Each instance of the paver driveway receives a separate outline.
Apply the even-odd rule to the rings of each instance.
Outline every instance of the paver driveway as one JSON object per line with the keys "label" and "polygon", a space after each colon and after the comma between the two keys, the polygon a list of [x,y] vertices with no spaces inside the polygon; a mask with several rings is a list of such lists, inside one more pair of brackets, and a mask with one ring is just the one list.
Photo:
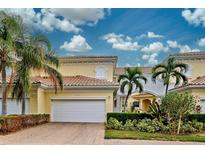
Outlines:
{"label": "paver driveway", "polygon": [[160,141],[136,140],[104,140],[104,126],[103,124],[99,124],[77,123],[49,123],[47,124],[41,125],[36,127],[25,129],[21,131],[17,132],[7,135],[0,135],[0,144],[153,144],[186,144],[203,144],[201,143],[182,142]]}

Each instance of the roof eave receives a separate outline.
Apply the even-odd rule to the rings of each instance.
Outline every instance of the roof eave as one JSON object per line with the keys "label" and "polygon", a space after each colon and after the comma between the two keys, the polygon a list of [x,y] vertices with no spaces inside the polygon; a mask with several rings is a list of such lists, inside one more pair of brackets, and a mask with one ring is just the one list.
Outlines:
{"label": "roof eave", "polygon": [[199,85],[195,85],[191,84],[193,85],[188,85],[180,87],[174,88],[169,90],[169,92],[179,91],[188,89],[193,88],[205,88],[205,85],[203,84]]}

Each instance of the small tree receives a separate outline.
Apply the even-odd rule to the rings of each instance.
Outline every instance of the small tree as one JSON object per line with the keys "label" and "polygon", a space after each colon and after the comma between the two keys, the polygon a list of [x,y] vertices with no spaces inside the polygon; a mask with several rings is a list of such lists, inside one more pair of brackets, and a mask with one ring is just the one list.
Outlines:
{"label": "small tree", "polygon": [[168,94],[162,98],[161,106],[163,111],[166,113],[168,118],[168,122],[172,121],[171,120],[176,122],[177,124],[178,122],[177,130],[177,134],[181,133],[180,132],[181,125],[185,116],[186,115],[194,111],[195,109],[196,101],[193,95],[192,95],[187,92],[183,93],[172,93]]}

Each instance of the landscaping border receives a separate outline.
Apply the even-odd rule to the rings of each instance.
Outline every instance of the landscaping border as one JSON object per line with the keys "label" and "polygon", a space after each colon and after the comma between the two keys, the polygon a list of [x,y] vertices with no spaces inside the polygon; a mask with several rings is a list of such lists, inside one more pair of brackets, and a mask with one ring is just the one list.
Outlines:
{"label": "landscaping border", "polygon": [[48,114],[31,114],[27,115],[14,115],[0,116],[0,134],[8,134],[8,133],[17,131],[22,129],[25,128],[42,124],[47,123],[50,121],[50,115]]}

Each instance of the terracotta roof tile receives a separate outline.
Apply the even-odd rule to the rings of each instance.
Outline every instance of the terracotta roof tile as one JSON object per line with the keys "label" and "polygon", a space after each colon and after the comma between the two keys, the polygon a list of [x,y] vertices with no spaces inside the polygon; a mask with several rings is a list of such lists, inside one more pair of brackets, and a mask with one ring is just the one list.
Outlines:
{"label": "terracotta roof tile", "polygon": [[193,80],[188,84],[191,85],[205,85],[205,76],[201,76],[203,77],[198,77],[194,80]]}
{"label": "terracotta roof tile", "polygon": [[174,87],[173,89],[170,89],[170,91],[174,91],[173,90],[182,88],[192,86],[205,86],[205,76],[201,76],[203,77],[198,77],[195,79],[190,81],[186,84]]}
{"label": "terracotta roof tile", "polygon": [[[102,87],[107,86],[118,86],[118,83],[114,81],[110,81],[101,79],[91,78],[93,77],[88,77],[80,75],[76,75],[78,76],[67,76],[63,77],[63,83],[65,87],[68,86],[104,86]],[[43,77],[37,76],[32,78],[32,83],[35,84],[43,84],[47,86],[54,86],[53,82],[52,82],[51,78],[47,77]],[[9,82],[10,78],[11,77],[7,77],[7,83]],[[1,81],[0,79],[0,83],[1,85]]]}
{"label": "terracotta roof tile", "polygon": [[[63,77],[63,80],[64,86],[118,86],[118,83],[117,83],[113,81],[112,82],[110,81],[99,79],[89,77],[78,75],[76,76],[69,76]],[[48,86],[53,86],[53,84],[52,80],[48,77],[33,77],[32,82],[35,83],[40,83],[44,84]]]}

